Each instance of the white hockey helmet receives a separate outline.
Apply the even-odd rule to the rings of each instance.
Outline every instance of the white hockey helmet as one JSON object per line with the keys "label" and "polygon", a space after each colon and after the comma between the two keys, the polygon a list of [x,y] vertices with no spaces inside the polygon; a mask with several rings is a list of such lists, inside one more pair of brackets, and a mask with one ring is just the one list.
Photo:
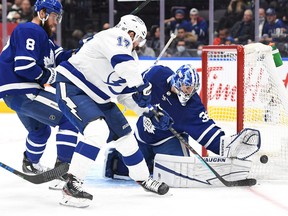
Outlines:
{"label": "white hockey helmet", "polygon": [[140,47],[144,45],[146,41],[145,39],[147,35],[147,29],[145,23],[138,17],[134,15],[125,15],[121,17],[120,21],[115,27],[120,29],[128,33],[132,30],[135,34],[133,41],[133,42],[138,40],[139,41],[139,45]]}

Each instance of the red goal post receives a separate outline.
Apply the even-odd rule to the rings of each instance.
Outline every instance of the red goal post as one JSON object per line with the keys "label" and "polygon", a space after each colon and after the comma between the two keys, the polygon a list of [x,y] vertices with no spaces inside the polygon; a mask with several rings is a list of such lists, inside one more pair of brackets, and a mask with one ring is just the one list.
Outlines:
{"label": "red goal post", "polygon": [[[202,84],[201,95],[204,106],[208,109],[207,104],[208,101],[207,96],[207,91],[208,77],[209,73],[214,68],[208,67],[208,53],[214,52],[216,61],[225,58],[225,52],[234,53],[235,53],[236,57],[237,58],[233,58],[237,63],[235,68],[233,68],[233,72],[237,73],[237,99],[241,99],[237,101],[237,114],[236,112],[237,118],[236,117],[237,123],[237,132],[241,131],[243,128],[243,116],[244,96],[244,92],[243,94],[244,86],[244,82],[243,78],[244,70],[244,50],[243,46],[239,45],[221,46],[217,46],[212,45],[208,46],[203,46],[202,53]],[[218,54],[216,53],[219,52]]]}

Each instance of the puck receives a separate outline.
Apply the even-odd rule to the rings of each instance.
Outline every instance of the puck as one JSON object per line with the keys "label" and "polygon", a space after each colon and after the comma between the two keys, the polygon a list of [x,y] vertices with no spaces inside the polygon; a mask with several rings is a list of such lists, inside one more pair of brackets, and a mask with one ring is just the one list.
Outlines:
{"label": "puck", "polygon": [[266,155],[262,155],[260,158],[260,162],[264,164],[266,164],[268,161],[268,156]]}

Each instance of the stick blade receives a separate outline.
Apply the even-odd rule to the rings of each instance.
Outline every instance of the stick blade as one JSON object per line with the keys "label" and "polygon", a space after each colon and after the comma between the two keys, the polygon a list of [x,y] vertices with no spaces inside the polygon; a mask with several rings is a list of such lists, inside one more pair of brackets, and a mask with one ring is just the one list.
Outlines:
{"label": "stick blade", "polygon": [[62,164],[52,169],[37,175],[25,176],[24,179],[32,183],[36,184],[40,184],[48,182],[53,180],[65,174],[69,169],[69,164],[67,163],[62,163]]}
{"label": "stick blade", "polygon": [[256,179],[252,179],[252,178],[250,179],[246,179],[235,181],[227,181],[223,182],[224,185],[228,187],[241,186],[253,186],[257,184],[257,180]]}

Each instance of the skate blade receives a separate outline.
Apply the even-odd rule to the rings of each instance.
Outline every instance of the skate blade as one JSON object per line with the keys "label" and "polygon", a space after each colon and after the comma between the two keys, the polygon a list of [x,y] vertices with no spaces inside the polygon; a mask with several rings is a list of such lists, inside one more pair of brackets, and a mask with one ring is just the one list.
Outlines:
{"label": "skate blade", "polygon": [[65,196],[64,194],[62,199],[59,203],[60,205],[72,207],[81,208],[85,208],[89,206],[91,204],[92,200],[80,198],[77,198],[66,195]]}
{"label": "skate blade", "polygon": [[61,180],[56,180],[58,179],[54,180],[50,183],[49,188],[51,190],[62,190],[66,182]]}

